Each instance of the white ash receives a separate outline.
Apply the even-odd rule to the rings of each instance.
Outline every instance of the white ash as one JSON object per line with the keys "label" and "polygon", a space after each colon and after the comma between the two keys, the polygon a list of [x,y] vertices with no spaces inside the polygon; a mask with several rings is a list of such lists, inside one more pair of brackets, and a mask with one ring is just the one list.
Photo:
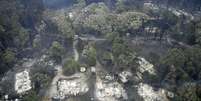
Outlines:
{"label": "white ash", "polygon": [[72,12],[71,11],[68,15],[71,20],[74,16]]}
{"label": "white ash", "polygon": [[105,78],[107,80],[111,80],[109,81],[114,80],[114,76],[108,75],[106,75]]}
{"label": "white ash", "polygon": [[141,73],[143,73],[147,71],[149,73],[153,75],[156,75],[156,72],[154,68],[154,65],[149,62],[143,58],[141,57],[138,58],[140,59],[139,64],[140,65],[139,68]]}
{"label": "white ash", "polygon": [[29,76],[29,72],[26,70],[22,72],[16,74],[15,79],[16,77],[15,86],[15,90],[18,94],[23,93],[30,90],[32,88],[31,85],[31,81]]}
{"label": "white ash", "polygon": [[124,71],[119,74],[120,80],[124,83],[128,82],[128,78],[132,76],[133,74],[131,72],[127,71]]}
{"label": "white ash", "polygon": [[58,94],[57,95],[59,99],[63,99],[69,96],[75,96],[84,94],[88,92],[89,88],[87,83],[85,82],[87,81],[82,78],[73,78],[68,80],[66,79],[65,79],[58,81],[57,88],[58,86],[57,90]]}
{"label": "white ash", "polygon": [[95,67],[91,67],[91,72],[94,73],[96,72],[96,68]]}
{"label": "white ash", "polygon": [[153,87],[147,84],[140,83],[137,87],[138,89],[138,93],[144,100],[145,101],[169,101],[167,97],[168,95],[166,94],[171,94],[173,96],[175,95],[173,93],[166,90],[159,88],[156,92],[153,88]]}
{"label": "white ash", "polygon": [[95,98],[99,101],[118,101],[118,99],[123,98],[123,99],[127,99],[127,95],[123,87],[118,82],[114,82],[106,83],[99,78],[97,76],[97,80],[95,86]]}

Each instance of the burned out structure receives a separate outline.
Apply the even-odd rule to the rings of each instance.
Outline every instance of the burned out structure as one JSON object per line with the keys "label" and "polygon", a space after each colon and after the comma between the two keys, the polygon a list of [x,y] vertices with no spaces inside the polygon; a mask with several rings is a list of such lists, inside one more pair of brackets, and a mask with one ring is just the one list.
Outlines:
{"label": "burned out structure", "polygon": [[201,47],[201,21],[200,0],[176,0],[178,1],[170,0],[16,0],[0,0],[0,73],[0,100],[13,100],[18,99],[24,101],[52,101],[56,100],[77,101],[167,101],[200,101],[201,85],[200,87],[201,71]]}

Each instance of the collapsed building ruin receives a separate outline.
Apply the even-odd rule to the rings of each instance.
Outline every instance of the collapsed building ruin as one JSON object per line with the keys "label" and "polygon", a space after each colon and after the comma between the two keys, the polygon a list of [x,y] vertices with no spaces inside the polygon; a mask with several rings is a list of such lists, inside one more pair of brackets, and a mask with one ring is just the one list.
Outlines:
{"label": "collapsed building ruin", "polygon": [[155,89],[151,86],[147,84],[141,83],[137,86],[138,90],[138,94],[145,100],[143,101],[169,101],[167,97],[171,97],[171,99],[174,95],[173,93],[164,89],[159,88],[158,90],[153,90]]}
{"label": "collapsed building ruin", "polygon": [[148,61],[141,57],[139,57],[139,61],[138,64],[139,62],[138,71],[136,74],[136,77],[134,77],[138,80],[142,80],[143,76],[143,73],[147,72],[151,75],[156,75],[156,72],[154,68],[154,65],[152,64]]}
{"label": "collapsed building ruin", "polygon": [[57,95],[53,98],[56,99],[64,99],[70,96],[75,96],[84,94],[88,92],[89,90],[88,83],[87,85],[86,78],[80,77],[81,78],[77,77],[73,77],[75,78],[70,78],[60,79],[57,83]]}
{"label": "collapsed building ruin", "polygon": [[97,80],[95,86],[95,96],[96,100],[101,101],[117,101],[122,98],[123,99],[127,99],[127,95],[126,92],[122,86],[122,85],[117,82],[106,82],[97,77]]}
{"label": "collapsed building ruin", "polygon": [[15,84],[15,91],[19,94],[23,93],[30,90],[32,88],[31,85],[31,81],[29,76],[29,72],[26,70],[22,72],[16,74],[15,79],[16,79]]}

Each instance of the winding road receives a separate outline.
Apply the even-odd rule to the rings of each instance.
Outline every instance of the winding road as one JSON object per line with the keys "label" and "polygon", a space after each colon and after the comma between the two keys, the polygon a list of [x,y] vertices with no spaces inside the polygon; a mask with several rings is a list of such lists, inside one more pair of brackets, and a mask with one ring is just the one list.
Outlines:
{"label": "winding road", "polygon": [[[56,67],[55,65],[55,68],[57,71],[56,75],[53,79],[49,89],[47,93],[46,94],[47,98],[48,96],[48,100],[49,100],[56,96],[58,92],[57,91],[57,81],[58,83],[59,79],[64,78],[68,78],[68,77],[63,75],[63,70],[61,65],[57,65]],[[78,40],[76,39],[74,39],[73,45],[74,59],[76,61],[80,60],[79,59],[79,54],[76,48],[77,43],[78,45]]]}
{"label": "winding road", "polygon": [[79,54],[77,48],[76,50],[77,43],[78,45],[78,40],[76,38],[73,43],[73,47],[74,55],[74,60],[77,61],[79,60]]}
{"label": "winding road", "polygon": [[54,96],[55,98],[55,96],[57,93],[57,81],[61,78],[66,77],[62,75],[64,74],[61,73],[63,73],[62,68],[62,66],[56,66],[55,69],[57,70],[57,74],[56,75],[53,79],[49,89],[46,96],[49,98],[47,99],[52,99]]}
{"label": "winding road", "polygon": [[84,41],[106,41],[108,39],[102,38],[97,38],[93,36],[89,36],[85,37],[80,37],[78,38]]}

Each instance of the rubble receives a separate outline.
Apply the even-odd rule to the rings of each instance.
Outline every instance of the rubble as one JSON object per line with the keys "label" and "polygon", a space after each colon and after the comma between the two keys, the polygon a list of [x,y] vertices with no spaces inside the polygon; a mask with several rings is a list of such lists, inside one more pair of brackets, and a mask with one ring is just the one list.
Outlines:
{"label": "rubble", "polygon": [[71,11],[68,15],[71,20],[74,16],[72,12]]}
{"label": "rubble", "polygon": [[4,96],[5,100],[8,100],[8,95],[6,95]]}
{"label": "rubble", "polygon": [[15,86],[15,90],[18,94],[23,93],[31,89],[32,88],[31,85],[31,81],[29,76],[29,72],[26,70],[22,72],[16,74],[15,79],[16,77]]}
{"label": "rubble", "polygon": [[156,72],[154,68],[154,65],[148,62],[148,61],[141,57],[138,58],[140,59],[139,64],[140,65],[139,68],[141,73],[144,73],[146,71],[151,74],[154,75],[156,75]]}
{"label": "rubble", "polygon": [[79,38],[79,36],[78,35],[74,35],[74,40],[78,40]]}
{"label": "rubble", "polygon": [[95,67],[91,67],[91,72],[94,73],[96,72],[96,68]]}
{"label": "rubble", "polygon": [[56,98],[59,99],[64,99],[69,96],[74,96],[81,95],[87,92],[88,92],[89,88],[87,83],[85,82],[87,81],[82,79],[84,78],[72,78],[68,79],[63,79],[58,81],[57,84],[57,93],[58,91]]}
{"label": "rubble", "polygon": [[100,101],[118,101],[118,99],[123,98],[123,99],[127,99],[127,95],[123,87],[117,82],[107,82],[109,83],[104,82],[99,78],[97,76],[97,80],[95,86],[95,98]]}
{"label": "rubble", "polygon": [[157,27],[145,27],[145,31],[153,34],[161,31],[160,30],[158,27]]}
{"label": "rubble", "polygon": [[163,89],[160,89],[156,91],[152,88],[154,87],[152,87],[147,84],[140,83],[137,87],[138,89],[138,93],[144,100],[145,101],[169,101],[166,95],[169,94],[171,94],[172,96],[175,95],[171,92],[167,91]]}
{"label": "rubble", "polygon": [[147,3],[143,3],[145,4],[143,5],[145,9],[150,9],[155,11],[159,11],[160,8],[156,5],[154,5],[154,4],[150,2],[145,2]]}
{"label": "rubble", "polygon": [[107,80],[111,80],[109,81],[114,80],[114,77],[110,75],[106,75],[105,78]]}
{"label": "rubble", "polygon": [[142,57],[138,57],[139,59],[138,64],[139,62],[139,67],[136,69],[138,69],[134,77],[135,80],[137,81],[141,81],[143,78],[143,73],[147,72],[151,75],[156,75],[156,72],[154,68],[154,65],[149,62],[143,58]]}
{"label": "rubble", "polygon": [[47,26],[45,22],[42,20],[39,25],[35,27],[38,32],[41,32],[44,28],[45,30],[46,25]]}
{"label": "rubble", "polygon": [[132,73],[128,71],[124,71],[119,74],[120,80],[124,83],[128,82],[128,78],[132,76]]}

